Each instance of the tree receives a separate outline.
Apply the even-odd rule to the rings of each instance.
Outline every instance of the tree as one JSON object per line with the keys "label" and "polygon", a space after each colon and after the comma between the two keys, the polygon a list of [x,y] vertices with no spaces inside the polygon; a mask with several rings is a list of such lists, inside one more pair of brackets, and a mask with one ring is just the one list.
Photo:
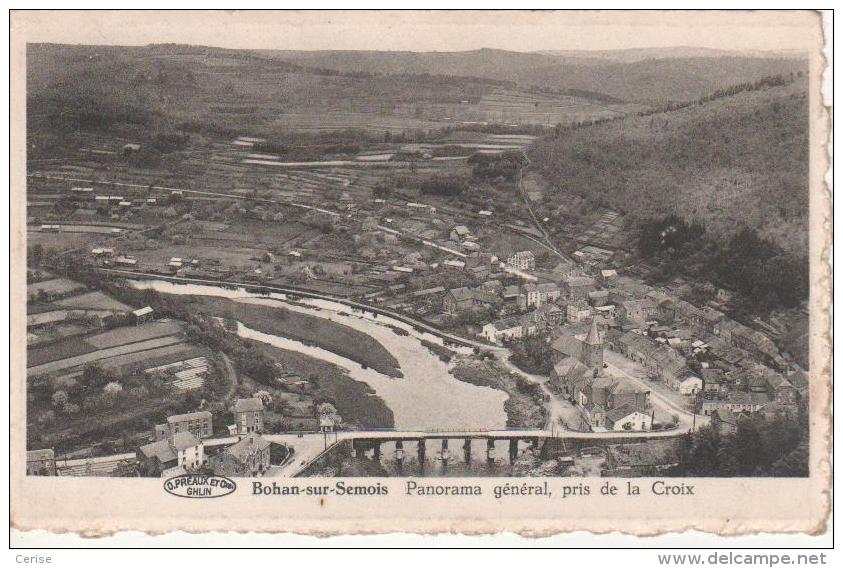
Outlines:
{"label": "tree", "polygon": [[52,396],[52,404],[57,407],[63,407],[68,401],[68,397],[67,393],[63,390],[57,390]]}

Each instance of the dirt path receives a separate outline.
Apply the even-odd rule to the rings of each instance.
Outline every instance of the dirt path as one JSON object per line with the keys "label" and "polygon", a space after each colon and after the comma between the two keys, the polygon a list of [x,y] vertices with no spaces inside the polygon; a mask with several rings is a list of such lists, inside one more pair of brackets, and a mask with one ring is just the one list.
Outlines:
{"label": "dirt path", "polygon": [[225,399],[229,399],[233,397],[235,393],[238,382],[238,377],[235,369],[229,357],[224,353],[220,353],[223,360],[226,377],[229,386],[227,391],[223,397]]}

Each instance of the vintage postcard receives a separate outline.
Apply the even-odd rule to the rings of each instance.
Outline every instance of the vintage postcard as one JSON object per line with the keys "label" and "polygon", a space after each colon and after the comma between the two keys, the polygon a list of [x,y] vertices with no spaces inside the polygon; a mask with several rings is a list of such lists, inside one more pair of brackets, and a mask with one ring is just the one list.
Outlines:
{"label": "vintage postcard", "polygon": [[98,536],[124,530],[289,532],[321,535],[405,531],[548,535],[577,530],[648,535],[693,529],[721,534],[824,532],[831,505],[830,195],[828,186],[830,110],[822,98],[824,23],[819,12],[223,11],[13,11],[11,15],[11,409],[11,527]]}

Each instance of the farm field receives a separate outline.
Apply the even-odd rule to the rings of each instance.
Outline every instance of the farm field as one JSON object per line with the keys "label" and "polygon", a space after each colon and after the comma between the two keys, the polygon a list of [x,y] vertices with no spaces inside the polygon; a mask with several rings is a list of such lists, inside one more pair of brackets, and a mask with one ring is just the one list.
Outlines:
{"label": "farm field", "polygon": [[66,298],[52,302],[56,306],[75,309],[91,309],[115,312],[126,312],[131,310],[130,307],[114,299],[100,291],[92,291],[90,292]]}
{"label": "farm field", "polygon": [[55,279],[42,281],[36,283],[28,284],[27,289],[27,295],[36,295],[40,293],[55,296],[68,294],[85,288],[84,285],[65,278],[57,278]]}
{"label": "farm field", "polygon": [[174,322],[168,321],[157,321],[135,326],[119,327],[87,338],[87,341],[97,349],[105,349],[113,347],[145,341],[156,338],[175,334],[181,332],[181,327]]}
{"label": "farm field", "polygon": [[[180,343],[183,339],[173,336],[167,336],[134,343],[96,350],[86,342],[82,342],[92,349],[78,355],[57,359],[41,364],[29,367],[27,371],[28,376],[33,376],[45,373],[50,373],[79,366],[96,361],[149,350],[161,347]],[[75,341],[79,338],[71,338]]]}
{"label": "farm field", "polygon": [[41,368],[53,362],[76,358],[85,354],[94,352],[97,349],[81,338],[77,337],[68,337],[51,344],[34,349],[30,349],[27,354],[28,375],[30,369]]}

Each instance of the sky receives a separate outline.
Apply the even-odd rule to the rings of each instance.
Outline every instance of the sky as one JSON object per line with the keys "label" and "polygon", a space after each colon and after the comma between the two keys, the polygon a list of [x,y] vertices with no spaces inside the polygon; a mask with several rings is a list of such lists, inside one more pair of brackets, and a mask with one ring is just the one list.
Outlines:
{"label": "sky", "polygon": [[112,45],[144,45],[150,43],[178,43],[248,49],[458,51],[487,48],[521,51],[561,50],[602,50],[647,47],[691,46],[733,50],[804,50],[817,46],[818,17],[809,12],[651,12],[451,11],[333,11],[227,11],[100,11],[92,12],[70,11],[54,12],[16,12],[12,19],[12,34],[19,33],[29,42]]}

